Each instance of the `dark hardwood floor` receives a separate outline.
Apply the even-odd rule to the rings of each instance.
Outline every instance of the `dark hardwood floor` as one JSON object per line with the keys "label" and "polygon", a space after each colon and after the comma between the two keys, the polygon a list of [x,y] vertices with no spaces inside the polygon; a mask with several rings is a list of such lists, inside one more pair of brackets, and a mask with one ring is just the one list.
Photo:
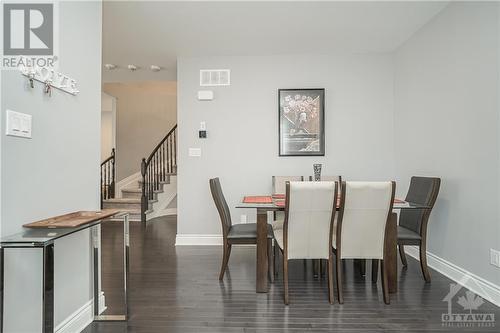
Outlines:
{"label": "dark hardwood floor", "polygon": [[[290,261],[290,306],[283,305],[283,289],[281,272],[268,294],[255,294],[255,248],[251,246],[233,246],[228,270],[223,282],[217,281],[222,253],[221,247],[175,247],[176,218],[160,218],[150,222],[144,231],[138,223],[131,223],[131,239],[129,300],[130,318],[127,323],[93,323],[83,332],[90,333],[142,332],[323,332],[339,331],[344,332],[424,332],[435,331],[458,332],[499,331],[500,308],[486,302],[475,312],[495,313],[498,327],[444,327],[440,316],[448,311],[447,304],[443,299],[449,291],[450,280],[432,270],[432,282],[428,285],[422,278],[418,262],[409,257],[408,269],[399,268],[399,293],[391,295],[391,305],[384,305],[381,284],[371,284],[371,266],[368,262],[366,278],[360,276],[357,266],[351,261],[345,262],[344,305],[329,305],[326,279],[313,279],[312,264],[300,261]],[[103,247],[103,286],[108,306],[106,313],[121,313],[121,278],[122,224],[118,222],[107,222],[102,227]],[[454,298],[453,313],[468,313],[457,302]]]}

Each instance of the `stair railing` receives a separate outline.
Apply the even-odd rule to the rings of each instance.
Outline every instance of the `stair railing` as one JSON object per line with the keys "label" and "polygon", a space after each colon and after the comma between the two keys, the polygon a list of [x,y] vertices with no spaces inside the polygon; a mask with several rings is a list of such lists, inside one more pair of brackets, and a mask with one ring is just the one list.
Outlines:
{"label": "stair railing", "polygon": [[177,152],[176,141],[177,125],[175,125],[153,150],[147,159],[143,157],[141,164],[142,185],[141,206],[141,222],[146,222],[146,212],[149,208],[149,201],[154,199],[155,191],[160,190],[161,182],[165,182],[169,175],[177,172],[177,162],[176,164]]}
{"label": "stair railing", "polygon": [[101,200],[101,209],[103,208],[103,204],[104,200],[110,199],[115,197],[115,149],[113,148],[111,152],[111,155],[102,162],[100,168],[100,178]]}

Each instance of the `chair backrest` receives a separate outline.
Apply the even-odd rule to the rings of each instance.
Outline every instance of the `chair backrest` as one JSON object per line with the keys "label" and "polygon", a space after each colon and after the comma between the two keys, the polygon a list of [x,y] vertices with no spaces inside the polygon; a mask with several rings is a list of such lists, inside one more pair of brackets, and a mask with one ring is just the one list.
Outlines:
{"label": "chair backrest", "polygon": [[377,259],[382,259],[384,247],[385,231],[388,220],[392,211],[395,189],[395,182],[343,182],[341,187],[342,191],[341,200],[336,232],[336,249],[340,254],[340,258]]}
{"label": "chair backrest", "polygon": [[335,203],[338,186],[336,182],[286,182],[285,220],[283,229],[284,235],[284,250],[287,259],[328,259],[331,251],[331,233],[336,210]]}
{"label": "chair backrest", "polygon": [[273,195],[274,194],[285,194],[286,190],[286,182],[297,181],[303,181],[303,177],[301,176],[272,176]]}
{"label": "chair backrest", "polygon": [[427,177],[421,177],[413,176],[411,180],[408,192],[405,201],[421,204],[430,207],[429,209],[404,209],[400,211],[399,225],[409,229],[422,235],[426,233],[428,219],[438,195],[440,187],[441,178]]}
{"label": "chair backrest", "polygon": [[[323,176],[322,174],[320,181],[337,181],[340,185],[342,182],[342,177],[340,175],[336,176]],[[309,181],[313,181],[314,180],[314,176],[308,176]],[[306,179],[305,176],[304,179]]]}
{"label": "chair backrest", "polygon": [[223,194],[219,179],[220,178],[214,178],[209,180],[212,196],[219,214],[222,226],[223,233],[223,237],[225,238],[230,229],[232,224],[230,212],[229,208]]}

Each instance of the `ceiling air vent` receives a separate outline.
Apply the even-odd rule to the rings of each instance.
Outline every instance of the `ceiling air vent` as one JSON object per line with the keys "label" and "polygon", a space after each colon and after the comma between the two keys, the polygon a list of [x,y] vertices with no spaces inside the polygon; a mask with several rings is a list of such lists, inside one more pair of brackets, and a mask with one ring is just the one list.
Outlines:
{"label": "ceiling air vent", "polygon": [[200,86],[230,86],[230,69],[217,69],[215,70],[200,70]]}

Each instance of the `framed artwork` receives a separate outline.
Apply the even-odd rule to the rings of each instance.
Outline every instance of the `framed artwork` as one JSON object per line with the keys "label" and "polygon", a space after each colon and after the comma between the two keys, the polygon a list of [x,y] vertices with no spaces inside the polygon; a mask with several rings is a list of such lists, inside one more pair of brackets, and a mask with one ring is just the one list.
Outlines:
{"label": "framed artwork", "polygon": [[279,111],[279,156],[325,156],[324,112],[324,105],[325,89],[278,89]]}

